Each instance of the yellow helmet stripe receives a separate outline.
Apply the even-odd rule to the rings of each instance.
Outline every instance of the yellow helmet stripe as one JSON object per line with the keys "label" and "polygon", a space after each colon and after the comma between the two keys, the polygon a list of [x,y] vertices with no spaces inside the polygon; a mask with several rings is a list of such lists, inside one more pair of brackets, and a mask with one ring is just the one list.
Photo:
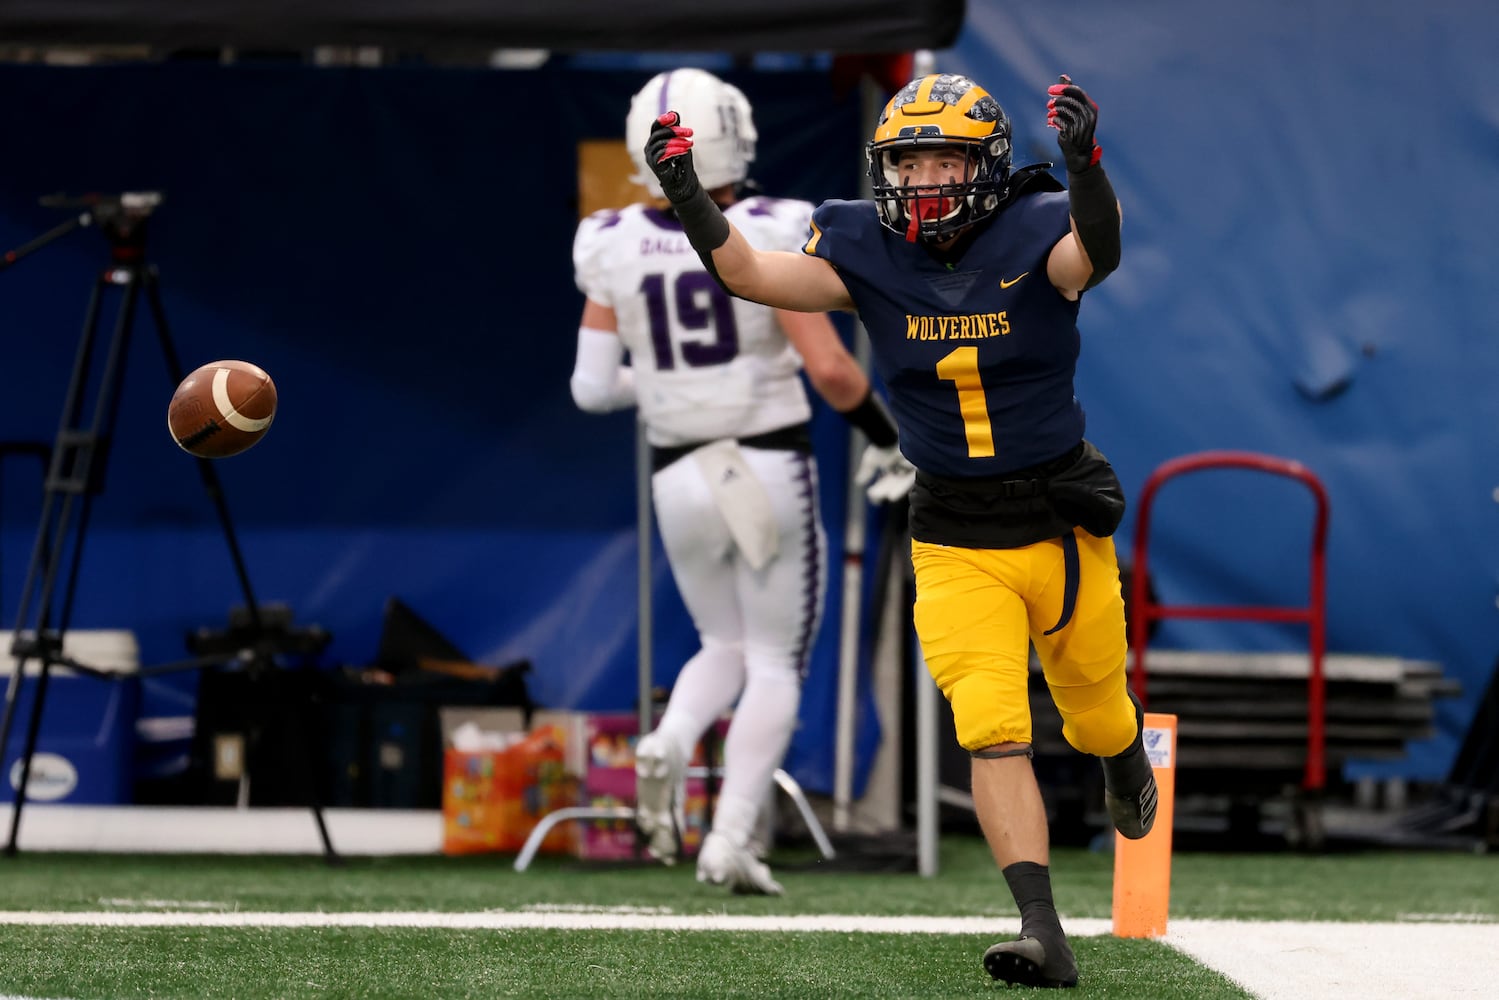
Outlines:
{"label": "yellow helmet stripe", "polygon": [[[968,112],[986,92],[975,85],[970,87],[950,106],[958,113],[966,117]],[[944,104],[947,102],[935,102],[932,96],[932,92],[940,79],[940,75],[934,74],[924,78],[918,87],[914,103],[931,103]]]}
{"label": "yellow helmet stripe", "polygon": [[966,117],[971,108],[977,103],[980,98],[986,93],[977,86],[972,86],[962,95],[954,106],[957,111]]}

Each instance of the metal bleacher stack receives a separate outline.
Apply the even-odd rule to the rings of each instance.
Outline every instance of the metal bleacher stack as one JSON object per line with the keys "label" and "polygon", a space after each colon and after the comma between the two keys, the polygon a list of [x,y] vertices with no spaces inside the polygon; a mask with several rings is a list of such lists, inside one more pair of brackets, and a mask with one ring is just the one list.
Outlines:
{"label": "metal bleacher stack", "polygon": [[[1306,758],[1308,657],[1297,654],[1262,654],[1156,650],[1151,653],[1151,710],[1179,715],[1179,739],[1188,769],[1250,770],[1279,773],[1289,780],[1298,780]],[[1442,676],[1439,664],[1387,656],[1328,654],[1323,664],[1327,688],[1325,727],[1327,769],[1334,772],[1350,761],[1390,761],[1404,758],[1407,742],[1433,736],[1434,698],[1459,694],[1457,682]]]}
{"label": "metal bleacher stack", "polygon": [[[1219,831],[1231,837],[1257,837],[1266,814],[1289,808],[1287,836],[1318,847],[1322,834],[1317,798],[1307,798],[1302,787],[1308,751],[1308,679],[1310,664],[1307,654],[1150,650],[1149,710],[1178,715],[1178,750],[1176,784],[1178,827]],[[1350,762],[1386,762],[1404,759],[1409,743],[1434,735],[1435,699],[1459,694],[1459,687],[1436,663],[1388,656],[1331,653],[1322,661],[1326,690],[1324,727],[1325,793],[1334,797],[1344,790],[1343,767]],[[1033,664],[1031,693],[1038,771],[1045,775],[1047,758],[1076,755],[1062,738],[1061,723],[1038,670]],[[1083,808],[1101,811],[1101,789],[1085,789]]]}

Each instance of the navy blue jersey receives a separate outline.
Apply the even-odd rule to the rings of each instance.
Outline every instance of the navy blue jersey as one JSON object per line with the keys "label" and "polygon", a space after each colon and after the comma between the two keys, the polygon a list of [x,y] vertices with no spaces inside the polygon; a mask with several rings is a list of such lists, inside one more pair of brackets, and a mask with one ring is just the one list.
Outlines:
{"label": "navy blue jersey", "polygon": [[880,224],[873,201],[827,201],[813,212],[811,234],[802,251],[828,260],[837,268],[870,338],[874,367],[890,389],[890,402],[899,426],[901,451],[919,470],[937,476],[959,478],[1000,475],[1053,460],[1081,442],[1085,415],[1074,395],[1073,379],[1080,346],[1076,320],[1079,302],[1066,300],[1046,277],[1049,251],[1070,229],[1068,194],[1062,191],[1022,193],[979,233],[951,266],[935,259],[920,243],[909,243]]}

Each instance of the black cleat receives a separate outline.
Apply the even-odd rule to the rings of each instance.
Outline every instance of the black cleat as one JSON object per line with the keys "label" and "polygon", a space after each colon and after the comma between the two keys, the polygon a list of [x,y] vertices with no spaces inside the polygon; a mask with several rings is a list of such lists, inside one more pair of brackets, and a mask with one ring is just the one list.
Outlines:
{"label": "black cleat", "polygon": [[1142,789],[1135,795],[1129,798],[1120,797],[1106,790],[1105,797],[1106,807],[1115,828],[1126,839],[1137,840],[1146,836],[1153,827],[1157,810],[1158,790],[1154,775],[1150,773]]}
{"label": "black cleat", "polygon": [[1078,983],[1078,973],[1074,958],[1064,939],[1049,954],[1046,946],[1038,939],[1031,937],[1021,937],[1016,940],[997,943],[985,951],[983,958],[984,967],[993,979],[1012,985],[1042,988],[1075,988]]}
{"label": "black cleat", "polygon": [[[1137,840],[1146,836],[1152,829],[1157,811],[1158,791],[1153,769],[1143,745],[1144,708],[1133,692],[1126,690],[1135,711],[1137,723],[1137,733],[1131,746],[1117,756],[1101,758],[1105,782],[1105,804],[1114,827],[1125,839]],[[1114,788],[1136,790],[1125,794],[1115,794]]]}

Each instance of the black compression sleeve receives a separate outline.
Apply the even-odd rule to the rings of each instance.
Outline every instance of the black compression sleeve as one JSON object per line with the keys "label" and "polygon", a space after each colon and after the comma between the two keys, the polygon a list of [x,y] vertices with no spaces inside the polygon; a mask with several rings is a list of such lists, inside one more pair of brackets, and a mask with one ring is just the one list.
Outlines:
{"label": "black compression sleeve", "polygon": [[881,400],[876,396],[871,388],[862,401],[854,409],[839,412],[841,416],[853,426],[862,432],[870,444],[879,447],[888,447],[897,443],[898,437],[896,425]]}
{"label": "black compression sleeve", "polygon": [[1120,227],[1121,221],[1116,196],[1101,164],[1094,164],[1080,173],[1068,173],[1069,207],[1083,246],[1093,266],[1093,272],[1086,287],[1093,288],[1117,268],[1121,255]]}
{"label": "black compression sleeve", "polygon": [[712,251],[723,245],[729,237],[729,224],[722,211],[700,186],[697,191],[686,201],[672,204],[685,233],[710,274],[722,285],[712,259]]}

